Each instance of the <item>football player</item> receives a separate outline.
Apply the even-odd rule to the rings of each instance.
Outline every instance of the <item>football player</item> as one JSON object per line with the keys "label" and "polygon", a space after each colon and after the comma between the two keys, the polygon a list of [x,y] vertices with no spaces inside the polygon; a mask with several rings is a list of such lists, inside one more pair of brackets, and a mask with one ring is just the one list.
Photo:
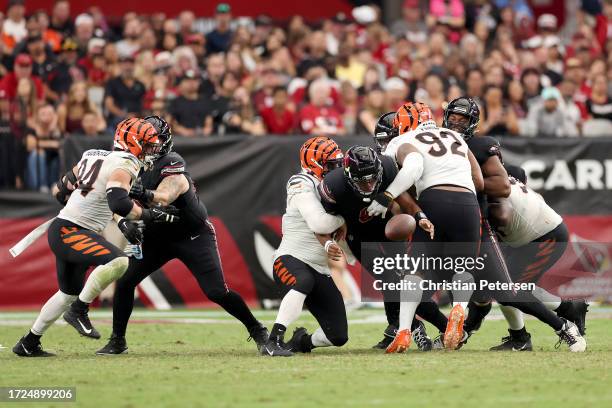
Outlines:
{"label": "football player", "polygon": [[[317,188],[322,178],[331,170],[341,165],[343,154],[336,142],[327,137],[314,137],[307,140],[299,150],[301,172],[290,177],[287,183],[287,207],[282,219],[282,241],[275,254],[273,270],[275,282],[286,291],[280,305],[279,310],[268,341],[261,349],[261,354],[269,356],[292,356],[294,352],[309,352],[316,347],[343,346],[348,340],[348,329],[346,311],[341,293],[334,283],[328,265],[328,258],[336,260],[342,256],[342,251],[330,234],[338,232],[337,240],[343,238],[343,229],[344,221],[342,217],[327,214],[321,204]],[[304,303],[321,326],[311,335],[303,328],[297,328],[290,341],[284,344],[284,335],[288,326],[300,316]]]}
{"label": "football player", "polygon": [[[149,123],[140,118],[126,119],[118,125],[115,134],[113,151],[97,150],[87,150],[76,166],[68,171],[60,180],[54,190],[57,200],[66,205],[50,225],[48,232],[48,242],[55,256],[59,289],[45,304],[29,332],[14,346],[13,353],[26,357],[45,357],[54,355],[42,349],[40,338],[49,327],[63,314],[65,320],[84,336],[99,338],[100,334],[92,325],[87,315],[88,306],[108,285],[122,276],[128,267],[128,258],[122,251],[102,237],[101,232],[113,217],[113,213],[123,217],[118,222],[119,227],[130,242],[137,243],[143,240],[136,225],[127,220],[141,219],[146,224],[178,222],[178,218],[157,208],[144,209],[134,203],[128,193],[141,168],[150,165],[161,146],[156,129]],[[85,273],[90,266],[95,267],[84,284]]]}
{"label": "football player", "polygon": [[[511,188],[509,197],[489,204],[489,216],[496,228],[501,241],[505,243],[502,249],[507,260],[513,281],[537,283],[540,279],[561,257],[566,249],[569,236],[567,228],[561,216],[548,206],[543,197],[526,186],[525,172],[518,166],[505,165],[508,171]],[[550,309],[555,311],[557,315],[575,323],[581,335],[585,334],[586,314],[589,306],[583,299],[563,300],[538,287],[534,294]],[[511,350],[532,351],[531,335],[526,331],[522,313],[514,307],[501,305],[500,307],[509,325],[509,336],[503,338],[501,344],[490,349],[492,350]]]}
{"label": "football player", "polygon": [[[390,242],[385,235],[386,220],[368,215],[366,210],[373,196],[387,188],[397,173],[397,168],[392,159],[377,154],[372,148],[363,146],[353,146],[346,153],[343,167],[332,171],[325,177],[319,188],[322,204],[329,213],[341,215],[347,223],[347,244],[353,255],[359,260],[366,271],[372,274],[372,266],[364,264],[362,254],[362,242]],[[399,324],[399,302],[390,298],[390,293],[384,290],[383,295],[388,325],[382,341],[374,347],[385,349],[394,338]],[[418,314],[435,325],[446,327],[446,319],[437,308],[435,303],[423,304],[419,305]],[[420,350],[431,350],[431,341],[427,335],[423,323],[415,319],[412,326],[414,339]],[[402,211],[411,214],[418,214],[420,209],[407,194],[401,194],[398,200]],[[419,228],[431,236],[434,232],[434,225],[423,216],[419,222]],[[397,279],[393,270],[382,276],[385,281],[393,281]],[[385,254],[382,247],[380,256],[389,256],[394,254]],[[399,212],[398,205],[393,210]]]}
{"label": "football player", "polygon": [[[490,281],[510,283],[512,279],[496,237],[496,233],[491,227],[487,219],[488,201],[502,200],[510,194],[510,185],[507,174],[502,162],[499,143],[491,137],[474,135],[479,122],[480,111],[477,104],[469,97],[460,97],[450,102],[446,108],[443,123],[447,128],[457,132],[464,138],[482,170],[484,181],[484,189],[478,196],[482,214],[481,220],[482,230],[482,253],[488,254],[486,267],[482,272],[482,277]],[[469,306],[469,314],[464,326],[462,338],[458,345],[465,343],[471,334],[478,329],[483,319],[491,309],[491,297],[495,298],[500,304],[514,307],[537,318],[554,329],[560,340],[568,344],[570,351],[584,351],[586,344],[575,324],[558,316],[550,310],[530,292],[520,291],[497,291],[493,293],[478,291]]]}
{"label": "football player", "polygon": [[157,116],[150,116],[143,119],[154,128],[161,142],[161,148],[151,168],[144,172],[131,189],[130,196],[148,208],[159,204],[166,206],[171,205],[178,210],[180,221],[172,224],[154,225],[145,228],[142,244],[142,259],[131,258],[126,273],[117,282],[114,295],[113,308],[113,332],[107,345],[97,351],[97,355],[122,354],[128,349],[125,337],[127,325],[133,308],[135,287],[145,278],[172,259],[178,259],[186,265],[207,297],[242,322],[259,348],[267,341],[267,330],[253,315],[240,295],[227,287],[219,255],[214,227],[208,219],[206,207],[199,199],[193,181],[186,169],[186,163],[180,155],[172,150],[173,144],[171,129],[165,120]]}
{"label": "football player", "polygon": [[[429,244],[435,242],[445,256],[458,256],[474,258],[478,255],[480,236],[480,213],[476,195],[483,187],[482,175],[476,160],[459,134],[454,131],[437,127],[430,109],[425,103],[409,103],[403,105],[395,114],[393,126],[398,132],[381,146],[384,155],[390,157],[400,168],[398,174],[388,186],[375,195],[367,211],[370,216],[385,216],[393,201],[402,193],[407,192],[414,184],[419,205],[423,211],[416,219],[422,218],[425,213],[437,228],[434,239],[418,228],[413,236],[413,242]],[[466,295],[454,292],[453,297],[457,302],[451,311],[444,333],[444,346],[449,349],[455,349],[463,337],[463,323],[468,299],[460,299]],[[409,346],[410,328],[418,302],[401,302],[400,315],[400,327],[394,340],[388,348],[388,352],[402,352]],[[416,274],[409,277],[419,286],[421,277]],[[424,251],[429,254],[431,246],[426,246]],[[438,278],[427,272],[430,279]],[[462,279],[466,281],[470,279],[466,274]],[[427,293],[423,300],[428,302]]]}

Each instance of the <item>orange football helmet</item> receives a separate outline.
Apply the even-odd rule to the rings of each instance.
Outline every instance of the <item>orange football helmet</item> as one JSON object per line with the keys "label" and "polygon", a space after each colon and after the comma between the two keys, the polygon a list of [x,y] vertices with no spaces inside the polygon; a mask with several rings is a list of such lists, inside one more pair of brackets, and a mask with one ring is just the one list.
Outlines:
{"label": "orange football helmet", "polygon": [[330,138],[323,136],[318,136],[309,139],[304,143],[300,149],[300,160],[302,169],[321,180],[327,172],[342,165],[343,153],[335,141]]}
{"label": "orange football helmet", "polygon": [[434,119],[433,114],[428,105],[420,102],[413,103],[408,101],[397,110],[393,123],[394,127],[398,128],[400,134],[402,134],[415,129],[421,124],[427,121],[433,121]]}
{"label": "orange football helmet", "polygon": [[114,150],[119,150],[128,152],[134,155],[142,162],[148,164],[153,161],[161,148],[162,144],[158,136],[157,131],[153,125],[143,119],[137,118],[131,118],[120,122],[117,126],[114,138]]}

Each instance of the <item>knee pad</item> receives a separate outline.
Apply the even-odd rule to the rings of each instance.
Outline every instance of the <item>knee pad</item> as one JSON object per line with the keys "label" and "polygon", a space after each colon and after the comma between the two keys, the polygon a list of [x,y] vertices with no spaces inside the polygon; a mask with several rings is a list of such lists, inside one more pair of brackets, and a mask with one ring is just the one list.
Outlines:
{"label": "knee pad", "polygon": [[129,263],[129,258],[125,256],[121,256],[114,259],[106,264],[109,268],[109,273],[112,274],[113,281],[115,281],[122,277],[128,267]]}
{"label": "knee pad", "polygon": [[338,335],[334,336],[328,337],[328,339],[333,345],[337,347],[341,347],[342,346],[348,342],[348,336],[346,335]]}

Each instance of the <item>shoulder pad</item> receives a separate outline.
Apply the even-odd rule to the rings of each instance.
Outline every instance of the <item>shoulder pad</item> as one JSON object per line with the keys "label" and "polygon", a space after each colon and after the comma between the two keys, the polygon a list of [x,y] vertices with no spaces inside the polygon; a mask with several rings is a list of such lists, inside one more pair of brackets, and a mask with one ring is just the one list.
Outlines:
{"label": "shoulder pad", "polygon": [[288,181],[286,186],[288,194],[296,194],[301,192],[312,191],[316,188],[316,183],[312,178],[305,174],[297,174],[290,177]]}

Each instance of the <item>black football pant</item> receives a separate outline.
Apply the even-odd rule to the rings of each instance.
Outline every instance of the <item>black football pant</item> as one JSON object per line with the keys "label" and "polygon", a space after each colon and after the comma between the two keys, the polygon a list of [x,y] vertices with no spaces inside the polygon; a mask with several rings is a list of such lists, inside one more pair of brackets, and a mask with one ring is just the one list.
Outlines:
{"label": "black football pant", "polygon": [[60,291],[69,295],[79,295],[84,285],[86,272],[92,266],[104,265],[118,257],[126,256],[121,250],[109,242],[99,234],[69,221],[57,218],[51,224],[48,231],[48,243],[56,258],[56,264],[58,284]]}
{"label": "black football pant", "polygon": [[131,258],[126,272],[122,278],[117,281],[113,304],[113,334],[120,336],[125,336],[128,321],[132,311],[134,302],[134,289],[145,278],[157,270],[169,261],[176,258],[185,264],[197,281],[200,287],[209,299],[218,304],[244,324],[249,330],[260,325],[239,294],[227,288],[224,277],[218,250],[215,232],[211,223],[207,220],[200,231],[177,239],[165,239],[159,236],[146,236],[146,230],[142,246],[143,256],[141,260]]}
{"label": "black football pant", "polygon": [[292,289],[306,295],[305,304],[320,326],[328,340],[335,346],[343,346],[348,340],[348,327],[345,307],[343,299],[331,276],[320,273],[304,262],[290,255],[282,255],[275,260],[273,269],[275,282],[287,292]]}

